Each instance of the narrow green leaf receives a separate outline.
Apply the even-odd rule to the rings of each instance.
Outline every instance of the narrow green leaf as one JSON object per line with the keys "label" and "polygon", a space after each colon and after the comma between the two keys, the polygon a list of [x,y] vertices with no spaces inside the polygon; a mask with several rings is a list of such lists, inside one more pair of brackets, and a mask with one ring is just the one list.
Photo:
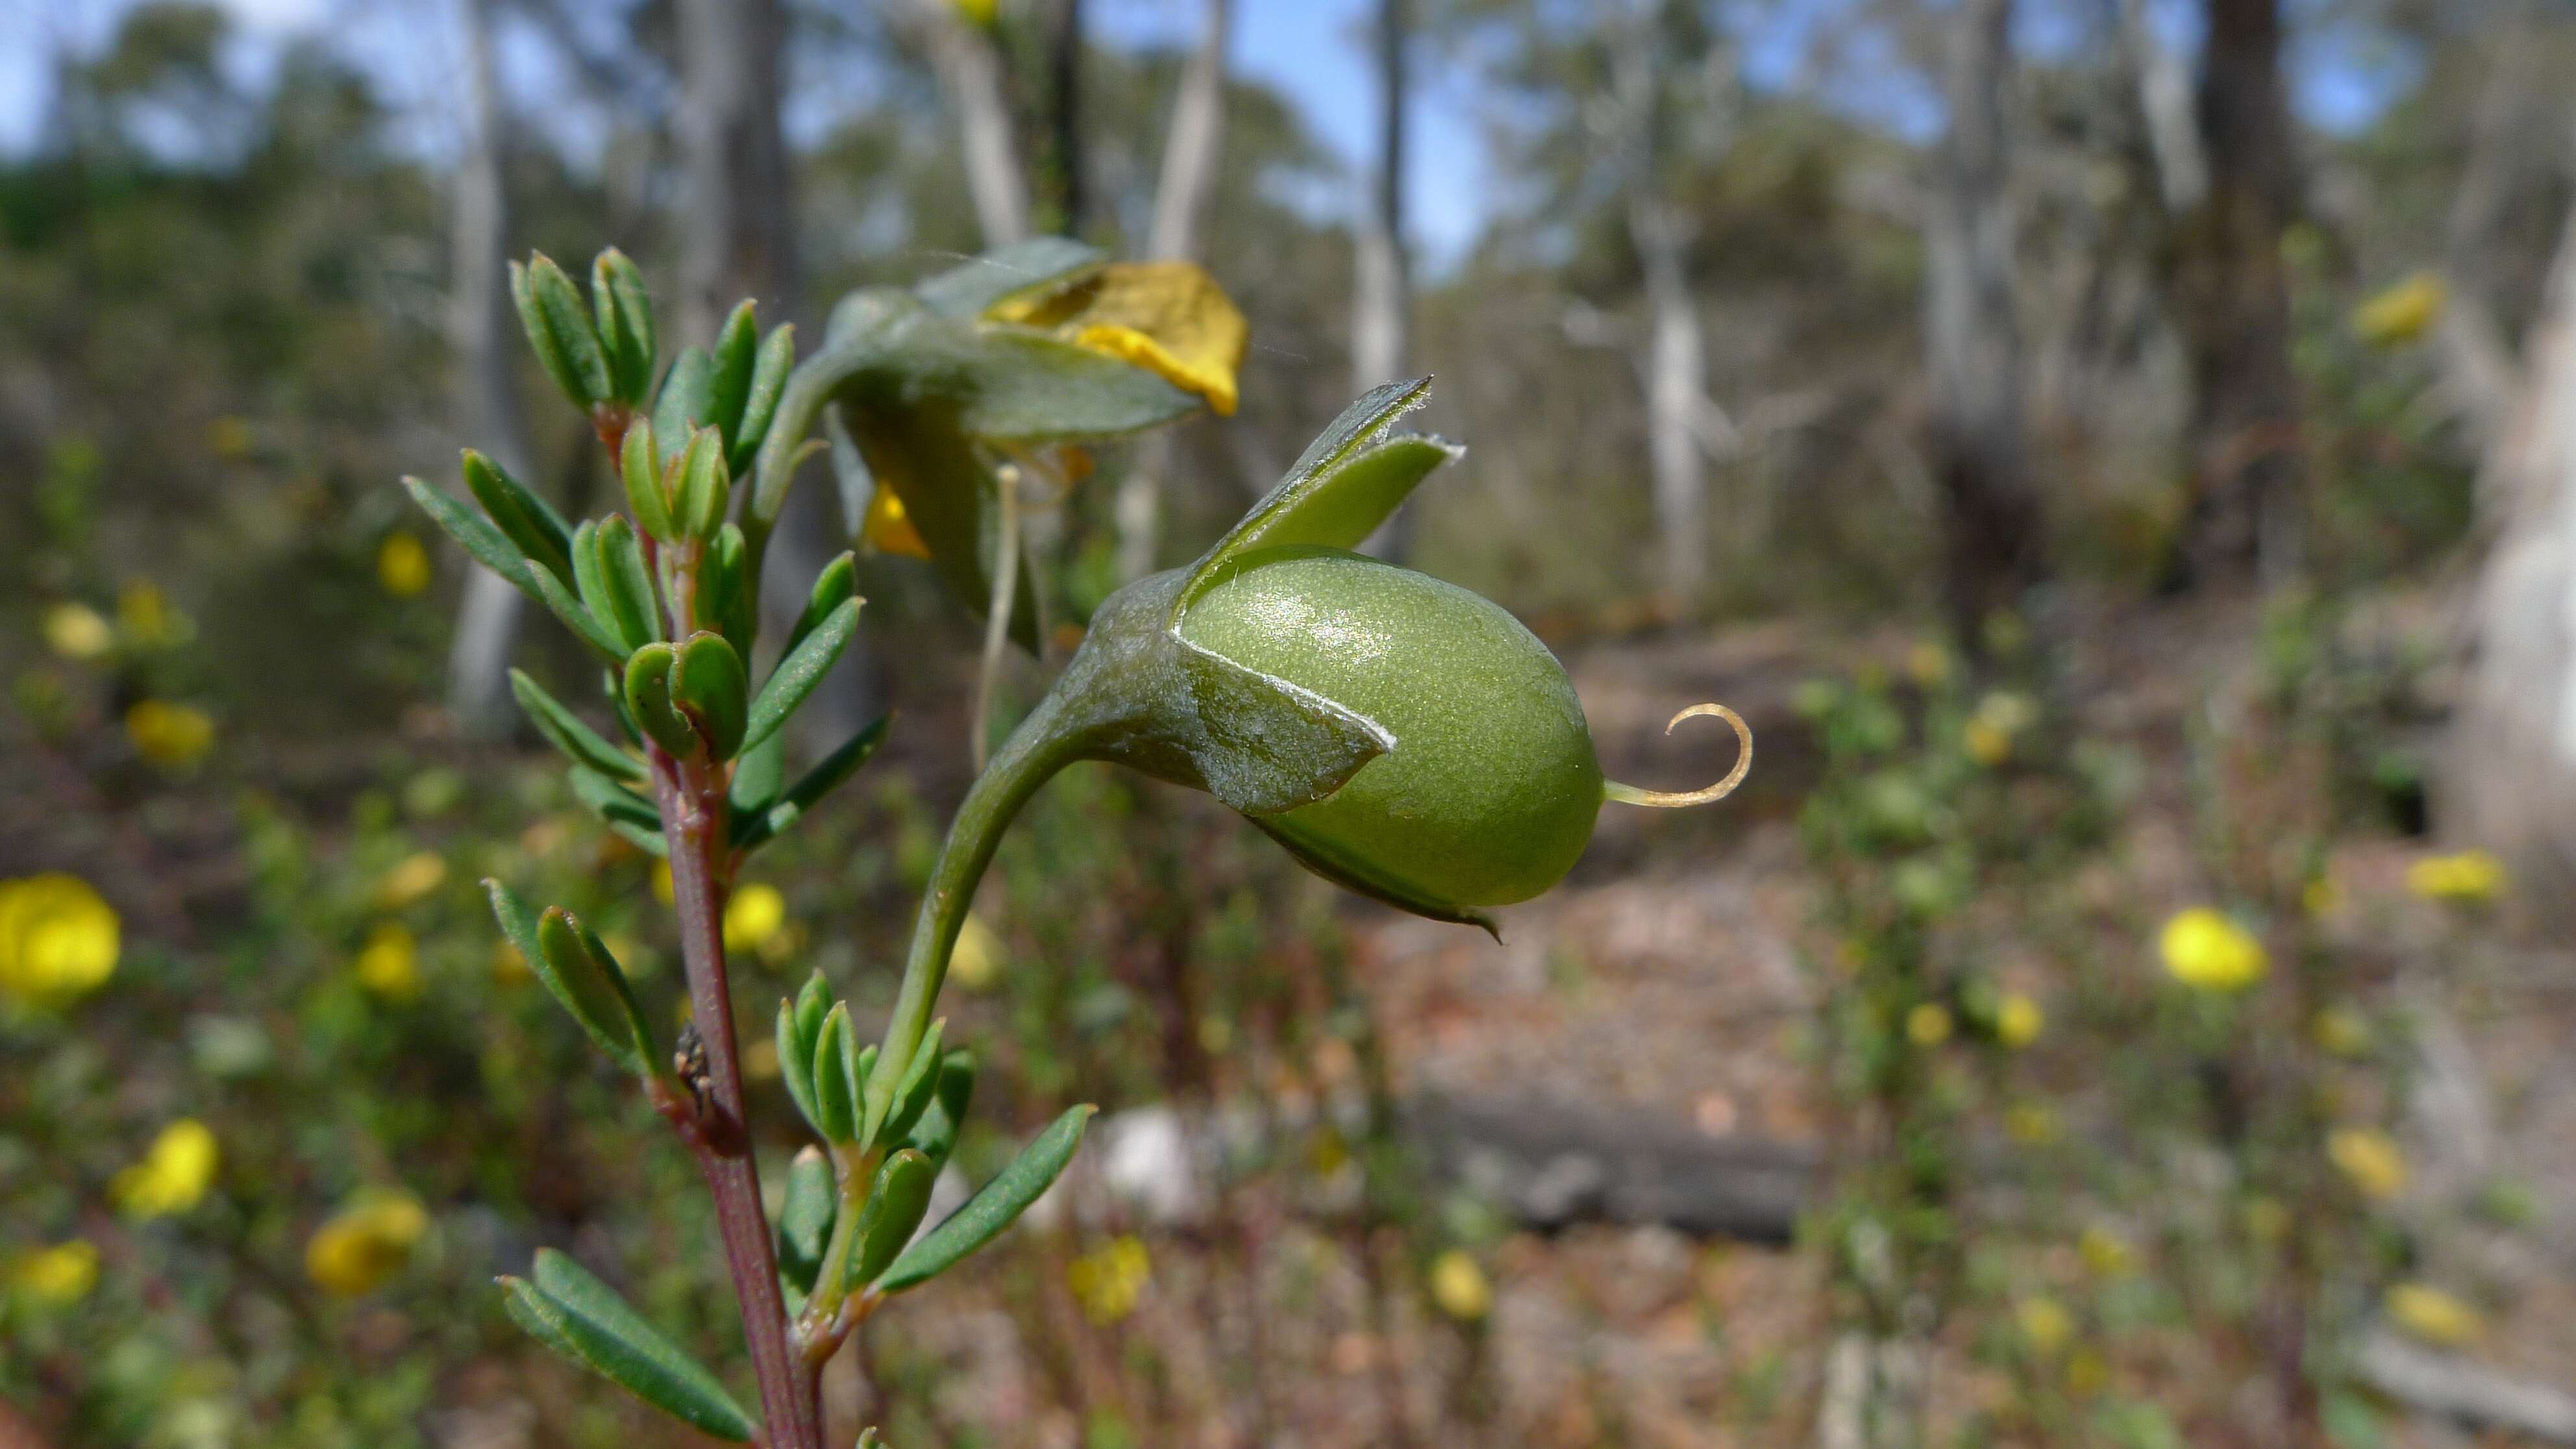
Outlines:
{"label": "narrow green leaf", "polygon": [[855,632],[862,603],[853,598],[836,607],[823,622],[780,661],[750,705],[744,744],[757,744],[774,734],[806,699],[843,652]]}
{"label": "narrow green leaf", "polygon": [[539,952],[529,963],[551,992],[607,1055],[638,1075],[653,1075],[653,1040],[632,997],[622,970],[598,938],[560,907],[549,907],[539,918],[536,931]]}
{"label": "narrow green leaf", "polygon": [[615,398],[616,390],[607,359],[578,288],[560,266],[539,252],[523,269],[513,266],[513,288],[530,341],[550,375],[574,403],[585,410]]}
{"label": "narrow green leaf", "polygon": [[849,1281],[853,1286],[871,1283],[884,1271],[911,1238],[926,1211],[938,1169],[924,1153],[907,1148],[891,1154],[877,1172],[868,1201],[861,1212]]}
{"label": "narrow green leaf", "polygon": [[782,1081],[799,1113],[808,1123],[818,1123],[813,1081],[814,1056],[809,1046],[801,1052],[795,1009],[792,1003],[782,998],[775,1028],[775,1042],[779,1060]]}
{"label": "narrow green leaf", "polygon": [[711,350],[706,423],[718,429],[729,459],[739,435],[738,429],[756,365],[759,337],[754,302],[746,300],[738,304],[727,317]]}
{"label": "narrow green leaf", "polygon": [[575,575],[586,607],[630,653],[661,637],[659,610],[651,579],[631,525],[623,515],[612,514],[595,523],[585,522],[576,533]]}
{"label": "narrow green leaf", "polygon": [[756,815],[764,812],[776,801],[783,782],[784,764],[784,740],[774,735],[770,740],[755,748],[744,752],[737,761],[728,789],[729,804],[734,815]]}
{"label": "narrow green leaf", "polygon": [[699,745],[694,727],[674,708],[671,691],[671,678],[676,652],[669,644],[656,641],[639,648],[628,658],[623,677],[625,699],[630,710],[648,737],[674,756],[689,757]]}
{"label": "narrow green leaf", "polygon": [[787,828],[865,764],[885,738],[890,715],[873,721],[797,779],[777,801],[758,813],[737,814],[732,821],[732,845],[746,849],[762,844]]}
{"label": "narrow green leaf", "polygon": [[903,1140],[932,1101],[939,1082],[944,1019],[935,1019],[917,1046],[893,1094],[883,1123],[869,1125],[863,1139],[870,1143]]}
{"label": "narrow green leaf", "polygon": [[730,499],[730,480],[719,433],[710,426],[691,433],[677,466],[677,483],[674,491],[673,522],[683,535],[701,539],[711,538],[726,516]]}
{"label": "narrow green leaf", "polygon": [[547,1318],[559,1339],[569,1342],[582,1362],[657,1407],[710,1434],[745,1443],[759,1436],[758,1422],[732,1398],[719,1379],[629,1305],[622,1297],[563,1253],[541,1248],[536,1255],[530,1306]]}
{"label": "narrow green leaf", "polygon": [[813,1089],[816,1118],[813,1125],[828,1143],[845,1143],[854,1140],[857,1119],[855,1111],[856,1083],[854,1069],[858,1054],[855,1033],[845,1004],[835,1003],[823,1023],[814,1057]]}
{"label": "narrow green leaf", "polygon": [[568,586],[549,571],[533,567],[523,570],[528,591],[581,639],[612,664],[624,661],[628,652],[614,634],[583,605]]}
{"label": "narrow green leaf", "polygon": [[606,823],[611,831],[638,849],[656,858],[668,859],[668,840],[658,829],[641,826],[622,819],[610,818]]}
{"label": "narrow green leaf", "polygon": [[777,1231],[778,1259],[782,1280],[801,1294],[811,1294],[837,1214],[837,1194],[833,1171],[822,1151],[808,1145],[792,1158]]}
{"label": "narrow green leaf", "polygon": [[711,362],[705,350],[693,345],[683,349],[663,380],[652,417],[662,464],[667,470],[691,438],[695,428],[706,423],[711,416],[708,405]]}
{"label": "narrow green leaf", "polygon": [[523,553],[488,520],[443,491],[415,476],[405,475],[400,481],[419,507],[476,560],[526,592],[534,592],[527,580],[529,565]]}
{"label": "narrow green leaf", "polygon": [[1096,1107],[1086,1104],[1069,1109],[967,1203],[936,1228],[903,1252],[874,1286],[886,1294],[900,1292],[928,1281],[991,1241],[1044,1193],[1070,1160]]}
{"label": "narrow green leaf", "polygon": [[699,610],[742,658],[749,659],[756,628],[757,612],[757,588],[750,576],[748,541],[737,523],[723,522],[706,548],[700,568]]}
{"label": "narrow green leaf", "polygon": [[728,460],[737,478],[749,472],[759,449],[766,438],[795,359],[794,324],[784,324],[772,330],[759,349],[739,423],[734,430],[732,447]]}
{"label": "narrow green leaf", "polygon": [[570,578],[570,527],[553,507],[484,454],[468,448],[462,452],[461,472],[468,488],[496,527],[506,535],[525,558],[555,573],[558,578]]}
{"label": "narrow green leaf", "polygon": [[743,745],[748,686],[741,658],[720,634],[700,630],[680,645],[670,677],[672,703],[694,721],[714,760],[731,759]]}
{"label": "narrow green leaf", "polygon": [[815,970],[800,990],[795,1003],[795,1023],[798,1059],[810,1063],[814,1058],[833,1000],[828,983],[820,970]]}
{"label": "narrow green leaf", "polygon": [[651,384],[657,355],[651,299],[639,270],[621,251],[610,247],[595,258],[591,276],[592,298],[596,331],[610,362],[617,397],[630,404],[640,404]]}
{"label": "narrow green leaf", "polygon": [[653,424],[648,420],[639,418],[630,425],[623,441],[620,460],[621,474],[630,512],[643,534],[668,543],[677,536],[671,522],[668,499],[664,489]]}
{"label": "narrow green leaf", "polygon": [[952,1152],[972,1094],[976,1072],[972,1051],[961,1047],[947,1053],[941,1061],[938,1084],[931,1101],[905,1136],[905,1145],[923,1152],[936,1165],[944,1165]]}
{"label": "narrow green leaf", "polygon": [[857,598],[854,554],[845,551],[826,565],[818,574],[810,590],[807,604],[789,633],[784,653],[791,653],[842,604]]}
{"label": "narrow green leaf", "polygon": [[659,839],[661,826],[658,811],[654,805],[627,787],[587,767],[574,765],[567,774],[576,798],[613,825],[624,824]]}
{"label": "narrow green leaf", "polygon": [[504,1307],[509,1317],[544,1346],[581,1367],[591,1367],[571,1338],[560,1327],[564,1311],[524,1279],[505,1274],[496,1280],[504,1292]]}
{"label": "narrow green leaf", "polygon": [[522,670],[510,669],[511,688],[515,698],[541,735],[572,760],[623,782],[641,782],[645,777],[644,765],[591,729]]}

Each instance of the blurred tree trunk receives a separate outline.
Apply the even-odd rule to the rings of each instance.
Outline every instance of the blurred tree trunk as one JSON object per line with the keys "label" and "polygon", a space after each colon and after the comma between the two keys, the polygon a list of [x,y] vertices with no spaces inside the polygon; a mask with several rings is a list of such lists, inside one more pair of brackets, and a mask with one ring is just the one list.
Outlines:
{"label": "blurred tree trunk", "polygon": [[2560,239],[2542,309],[2529,331],[2520,389],[2479,485],[2492,542],[2471,608],[2475,650],[2447,745],[2440,822],[2446,834],[2504,853],[2517,867],[2517,893],[2528,900],[2567,902],[2576,883],[2576,213]]}
{"label": "blurred tree trunk", "polygon": [[1990,615],[2014,607],[2043,571],[2044,549],[2041,512],[2028,472],[2024,435],[2020,340],[2014,309],[2015,227],[2007,192],[2006,92],[2010,81],[2012,0],[1963,0],[1950,21],[1946,82],[1949,129],[1939,152],[1937,181],[1926,201],[1925,331],[1931,402],[1931,454],[1945,493],[1944,585],[1952,625],[1961,641],[1973,650]]}
{"label": "blurred tree trunk", "polygon": [[2192,491],[2176,561],[2185,582],[2280,581],[2297,567],[2298,401],[2289,357],[2290,319],[2281,241],[2295,210],[2292,137],[2280,65],[2282,32],[2278,0],[2206,0],[2207,37],[2197,106],[2209,184],[2202,206],[2184,222],[2176,293],[2194,375]]}
{"label": "blurred tree trunk", "polygon": [[1043,230],[1079,237],[1086,221],[1087,186],[1082,121],[1082,56],[1085,32],[1083,0],[1054,0],[1049,48],[1050,90],[1049,130],[1051,153],[1048,169],[1052,223]]}
{"label": "blurred tree trunk", "polygon": [[[464,0],[460,17],[465,30],[467,127],[456,173],[451,230],[453,277],[446,324],[455,368],[455,412],[459,432],[518,478],[531,479],[532,452],[515,384],[515,327],[506,284],[508,210],[504,177],[505,113],[499,97],[493,57],[494,0]],[[506,676],[523,612],[523,596],[496,573],[477,566],[468,578],[448,661],[448,706],[467,733],[486,737],[506,733],[516,719]]]}
{"label": "blurred tree trunk", "polygon": [[[682,217],[680,344],[711,345],[731,308],[747,297],[763,303],[764,323],[773,326],[797,315],[799,279],[787,150],[781,123],[786,16],[780,0],[680,0],[679,15],[683,91],[678,126],[686,203]],[[839,518],[832,489],[811,484],[791,490],[772,539],[760,584],[765,633],[780,638],[804,609],[813,578],[842,548],[855,522]],[[860,636],[818,690],[809,727],[836,745],[874,713],[865,635]]]}
{"label": "blurred tree trunk", "polygon": [[2207,163],[2194,113],[2190,77],[2179,56],[2153,32],[2144,0],[2120,0],[2121,42],[2136,90],[2165,211],[2178,217],[2198,209],[2207,194]]}
{"label": "blurred tree trunk", "polygon": [[987,37],[965,20],[949,0],[887,0],[887,14],[928,57],[945,100],[954,111],[961,131],[963,162],[984,245],[991,249],[1025,240],[1029,234],[1027,188],[1013,137],[1013,124],[998,56]]}
{"label": "blurred tree trunk", "polygon": [[[1182,71],[1156,190],[1146,252],[1154,259],[1195,260],[1203,216],[1213,189],[1223,145],[1231,0],[1202,0],[1202,35]],[[1162,478],[1169,472],[1173,451],[1169,431],[1156,431],[1140,444],[1117,495],[1115,506],[1120,576],[1132,580],[1152,571],[1158,544]]]}
{"label": "blurred tree trunk", "polygon": [[[1409,264],[1403,233],[1403,194],[1409,82],[1407,49],[1410,31],[1410,0],[1378,0],[1373,37],[1380,92],[1378,143],[1370,189],[1355,229],[1354,286],[1351,344],[1354,393],[1400,378],[1404,374],[1410,304]],[[1362,547],[1380,557],[1402,559],[1411,551],[1411,507],[1400,508]]]}
{"label": "blurred tree trunk", "polygon": [[2487,283],[2494,270],[2496,237],[2519,177],[2514,145],[2548,52],[2536,30],[2530,3],[2509,4],[2478,41],[2485,81],[2471,114],[2469,144],[2446,220],[2443,268],[2447,297],[2434,336],[2445,389],[2483,449],[2503,440],[2513,402],[2517,366]]}
{"label": "blurred tree trunk", "polygon": [[1617,84],[1630,129],[1627,226],[1641,269],[1651,321],[1644,377],[1653,503],[1661,548],[1660,585],[1673,604],[1685,609],[1697,599],[1705,580],[1707,531],[1702,415],[1709,411],[1705,342],[1688,271],[1689,221],[1664,194],[1662,175],[1666,143],[1660,80],[1659,0],[1636,0],[1618,23],[1615,59]]}

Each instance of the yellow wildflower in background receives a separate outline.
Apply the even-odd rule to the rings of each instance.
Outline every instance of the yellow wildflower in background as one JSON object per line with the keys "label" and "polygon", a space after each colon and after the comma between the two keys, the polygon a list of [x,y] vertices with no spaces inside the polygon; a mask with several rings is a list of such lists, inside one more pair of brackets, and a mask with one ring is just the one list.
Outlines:
{"label": "yellow wildflower in background", "polygon": [[407,1264],[429,1221],[421,1203],[406,1193],[390,1190],[372,1190],[362,1193],[312,1235],[306,1247],[306,1271],[316,1285],[338,1296],[351,1297],[371,1292]]}
{"label": "yellow wildflower in background", "polygon": [[2007,1135],[2015,1142],[2028,1147],[2045,1146],[2055,1141],[2060,1133],[2060,1123],[2054,1111],[2045,1105],[2033,1103],[2018,1103],[2007,1109],[2004,1115],[2004,1125]]}
{"label": "yellow wildflower in background", "polygon": [[410,598],[421,594],[432,582],[432,564],[429,554],[419,537],[407,530],[396,529],[385,536],[377,553],[376,568],[380,585],[388,595],[398,598]]}
{"label": "yellow wildflower in background", "polygon": [[227,414],[213,419],[208,425],[206,439],[209,450],[220,457],[236,461],[249,456],[255,439],[250,425],[243,417]]}
{"label": "yellow wildflower in background", "polygon": [[55,872],[0,882],[0,993],[34,1004],[60,1005],[94,990],[111,976],[120,955],[121,926],[115,911],[85,881],[66,873]]}
{"label": "yellow wildflower in background", "polygon": [[2453,854],[2433,856],[2416,861],[2407,872],[2407,885],[2410,892],[2425,899],[2463,904],[2481,904],[2494,900],[2504,892],[2508,880],[2502,862],[2489,851],[2474,849]]}
{"label": "yellow wildflower in background", "polygon": [[99,1254],[95,1245],[84,1239],[72,1239],[56,1245],[25,1252],[11,1266],[9,1278],[13,1288],[41,1305],[54,1308],[67,1307],[87,1297],[95,1288],[99,1271]]}
{"label": "yellow wildflower in background", "polygon": [[156,766],[180,771],[195,765],[211,748],[215,727],[209,715],[188,705],[148,698],[133,705],[125,715],[125,730],[137,753]]}
{"label": "yellow wildflower in background", "polygon": [[1089,1320],[1104,1327],[1121,1321],[1132,1313],[1150,1277],[1150,1258],[1144,1243],[1134,1235],[1123,1235],[1075,1260],[1067,1269],[1067,1283]]}
{"label": "yellow wildflower in background", "polygon": [[1949,1008],[1937,1003],[1921,1003],[1911,1009],[1906,1020],[1907,1037],[1916,1045],[1927,1048],[1937,1047],[1952,1035],[1953,1021]]}
{"label": "yellow wildflower in background", "polygon": [[980,917],[970,913],[961,930],[949,964],[949,978],[968,991],[982,991],[994,983],[1007,957],[1006,949],[998,936]]}
{"label": "yellow wildflower in background", "polygon": [[2210,907],[2192,907],[2171,917],[2159,936],[2159,951],[2166,970],[2177,980],[2198,990],[2236,993],[2258,983],[2268,971],[2268,957],[2261,942],[2227,916]]}
{"label": "yellow wildflower in background", "polygon": [[988,29],[995,24],[998,16],[998,0],[951,0],[959,15],[970,24]]}
{"label": "yellow wildflower in background", "polygon": [[1926,640],[1915,643],[1908,651],[1906,658],[1906,673],[1920,686],[1928,689],[1939,686],[1949,678],[1952,666],[1951,656],[1945,646],[1935,641]]}
{"label": "yellow wildflower in background", "polygon": [[2367,1198],[2384,1201],[2398,1196],[2406,1187],[2410,1173],[2403,1152],[2389,1135],[2374,1128],[2344,1127],[2330,1132],[2327,1145],[2329,1159]]}
{"label": "yellow wildflower in background", "polygon": [[2078,1241],[2078,1254],[2088,1270],[2100,1277],[2113,1278],[2127,1275],[2134,1267],[2134,1255],[2127,1242],[2118,1235],[2097,1225],[2084,1230]]}
{"label": "yellow wildflower in background", "polygon": [[193,636],[194,626],[185,614],[170,604],[158,586],[148,581],[138,580],[127,583],[120,591],[118,605],[118,628],[128,645],[143,649],[173,648]]}
{"label": "yellow wildflower in background", "polygon": [[2016,692],[1997,690],[1984,696],[1963,729],[1962,742],[1968,753],[1981,764],[1990,767],[2001,764],[2010,754],[2017,736],[2038,721],[2038,707],[2028,696]]}
{"label": "yellow wildflower in background", "polygon": [[722,920],[723,943],[728,952],[756,951],[778,937],[786,923],[786,905],[783,895],[774,887],[764,884],[750,884],[738,888],[726,903]]}
{"label": "yellow wildflower in background", "polygon": [[2036,1296],[2022,1299],[2015,1307],[2015,1320],[2024,1339],[2035,1353],[2043,1357],[2052,1357],[2064,1347],[2073,1334],[2074,1324],[2069,1311],[2052,1297]]}
{"label": "yellow wildflower in background", "polygon": [[215,1136],[201,1121],[188,1117],[169,1124],[155,1138],[142,1160],[119,1172],[110,1182],[110,1196],[127,1215],[142,1220],[187,1213],[203,1199],[215,1176],[220,1156]]}
{"label": "yellow wildflower in background", "polygon": [[656,859],[650,873],[650,889],[655,899],[665,906],[675,904],[675,886],[671,868],[667,859]]}
{"label": "yellow wildflower in background", "polygon": [[875,552],[927,560],[931,555],[927,544],[912,521],[901,500],[891,488],[880,486],[875,490],[860,530],[862,542]]}
{"label": "yellow wildflower in background", "polygon": [[416,939],[404,925],[387,922],[377,926],[359,952],[353,966],[360,984],[380,997],[405,1002],[417,996],[421,988]]}
{"label": "yellow wildflower in background", "polygon": [[376,907],[383,910],[400,910],[429,897],[447,877],[447,864],[436,852],[422,851],[406,857],[378,879],[374,895]]}
{"label": "yellow wildflower in background", "polygon": [[85,604],[66,602],[54,606],[43,616],[42,631],[48,647],[65,659],[84,662],[96,660],[111,651],[115,642],[114,630],[105,617]]}
{"label": "yellow wildflower in background", "polygon": [[533,972],[523,953],[507,937],[496,941],[491,953],[489,967],[492,982],[497,988],[513,990],[534,980]]}
{"label": "yellow wildflower in background", "polygon": [[2351,1057],[2361,1055],[2371,1045],[2372,1031],[2368,1018],[2351,1005],[2337,1004],[2320,1009],[2312,1024],[2312,1037],[2321,1049],[2333,1055]]}
{"label": "yellow wildflower in background", "polygon": [[1248,323],[1209,272],[1189,261],[1114,263],[1081,273],[1066,286],[1006,299],[987,313],[993,320],[1047,330],[1079,347],[1152,371],[1179,389],[1202,396],[1215,414],[1232,415],[1237,405],[1237,376],[1248,341]]}
{"label": "yellow wildflower in background", "polygon": [[2473,1307],[2451,1294],[2423,1283],[2411,1282],[2391,1287],[2385,1298],[2385,1315],[2404,1331],[2421,1340],[2442,1347],[2461,1347],[2484,1336],[2483,1318]]}
{"label": "yellow wildflower in background", "polygon": [[1995,1027],[1998,1040],[2008,1048],[2019,1049],[2027,1046],[2039,1036],[2045,1025],[2044,1011],[2033,998],[2022,992],[2008,992],[2001,998],[1996,1010]]}
{"label": "yellow wildflower in background", "polygon": [[1464,1323],[1480,1320],[1490,1312],[1492,1293],[1487,1277],[1473,1256],[1462,1249],[1452,1248],[1440,1254],[1429,1268],[1428,1285],[1434,1304],[1450,1318]]}
{"label": "yellow wildflower in background", "polygon": [[2439,276],[2427,271],[2414,274],[2363,301],[2352,313],[2352,328],[2361,341],[2372,346],[2391,347],[2417,340],[2437,322],[2447,303],[2447,286]]}

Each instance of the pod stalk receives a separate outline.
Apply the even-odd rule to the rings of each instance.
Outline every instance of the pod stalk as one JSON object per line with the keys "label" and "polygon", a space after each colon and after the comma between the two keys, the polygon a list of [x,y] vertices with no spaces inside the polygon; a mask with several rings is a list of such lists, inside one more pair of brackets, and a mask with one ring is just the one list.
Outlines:
{"label": "pod stalk", "polygon": [[1695,791],[1671,792],[1645,789],[1614,781],[1605,781],[1604,796],[1607,801],[1653,808],[1684,808],[1713,802],[1731,794],[1748,774],[1753,754],[1753,737],[1748,725],[1736,712],[1721,704],[1703,702],[1680,711],[1666,725],[1667,736],[1684,720],[1708,715],[1725,720],[1733,729],[1740,743],[1739,756],[1729,773],[1717,783]]}

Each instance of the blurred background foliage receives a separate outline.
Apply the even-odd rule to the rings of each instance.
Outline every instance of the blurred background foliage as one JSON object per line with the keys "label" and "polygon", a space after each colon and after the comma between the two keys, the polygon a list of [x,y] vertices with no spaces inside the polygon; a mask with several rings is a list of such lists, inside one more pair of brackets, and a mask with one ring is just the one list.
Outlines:
{"label": "blurred background foliage", "polygon": [[[1339,900],[1207,802],[1095,771],[1056,782],[1007,841],[953,975],[950,1031],[987,1062],[964,1161],[975,1177],[1069,1102],[1110,1110],[1063,1205],[843,1361],[831,1392],[904,1444],[2421,1444],[2569,1442],[2496,1407],[2576,1381],[2575,1163],[2559,777],[2475,732],[2483,660],[2541,699],[2498,563],[2564,521],[2565,327],[2569,16],[2551,3],[1423,0],[1332,6],[1311,83],[1281,84],[1272,2],[792,3],[774,6],[788,84],[758,99],[789,160],[775,225],[795,262],[747,285],[813,346],[832,297],[933,272],[993,240],[960,133],[996,103],[1033,226],[1146,252],[1203,17],[1237,29],[1194,249],[1252,320],[1240,414],[1115,450],[1033,527],[1055,618],[1077,625],[1119,580],[1125,483],[1148,473],[1151,557],[1195,556],[1354,394],[1355,320],[1395,309],[1401,367],[1440,377],[1427,423],[1471,450],[1409,509],[1410,560],[1512,607],[1567,657],[1622,778],[1691,776],[1655,732],[1674,706],[1714,695],[1752,717],[1765,752],[1744,797],[1698,817],[1609,820],[1576,880],[1487,943]],[[416,521],[392,483],[473,443],[454,202],[475,109],[453,67],[388,68],[386,35],[446,57],[481,25],[502,50],[497,156],[511,254],[625,248],[670,296],[693,267],[691,0],[344,4],[283,27],[238,6],[72,3],[0,27],[37,103],[0,181],[0,1445],[486,1445],[691,1442],[524,1346],[488,1286],[542,1244],[570,1249],[717,1364],[738,1361],[737,1328],[687,1162],[496,943],[475,881],[493,874],[598,926],[660,1013],[682,997],[651,862],[584,815],[540,750],[447,708],[463,559]],[[910,560],[871,557],[859,708],[897,712],[889,748],[850,799],[761,856],[734,927],[747,1020],[814,969],[875,1014],[964,766],[975,631]],[[2266,14],[2283,27],[2285,188],[2259,247],[2213,243],[2173,148],[2217,44]],[[2012,446],[2033,540],[1981,556],[2017,515],[1979,512],[1938,330],[1946,207],[2000,207]],[[1729,1238],[1702,1208],[1624,1208],[1611,1158],[1745,1168],[1755,1147],[1794,1166],[1794,1202]],[[1591,1108],[1591,1132],[1502,1175],[1461,1169],[1429,1103]],[[531,478],[573,510],[609,498],[587,435],[512,344]],[[1417,125],[1396,225],[1410,296],[1363,267],[1389,74]],[[1976,193],[1947,97],[1997,9],[2004,166]],[[2236,306],[2206,298],[2272,300],[2287,409],[2224,417]],[[582,699],[577,651],[530,626],[512,657]],[[2222,195],[2254,141],[2207,132],[2198,185]],[[2239,479],[2286,458],[2246,537],[2223,527]],[[756,1108],[792,1120],[753,1042]],[[1550,1152],[1600,1180],[1545,1196]],[[1046,666],[1019,662],[1004,702],[1034,699]],[[1959,608],[1985,573],[2010,605]]]}

